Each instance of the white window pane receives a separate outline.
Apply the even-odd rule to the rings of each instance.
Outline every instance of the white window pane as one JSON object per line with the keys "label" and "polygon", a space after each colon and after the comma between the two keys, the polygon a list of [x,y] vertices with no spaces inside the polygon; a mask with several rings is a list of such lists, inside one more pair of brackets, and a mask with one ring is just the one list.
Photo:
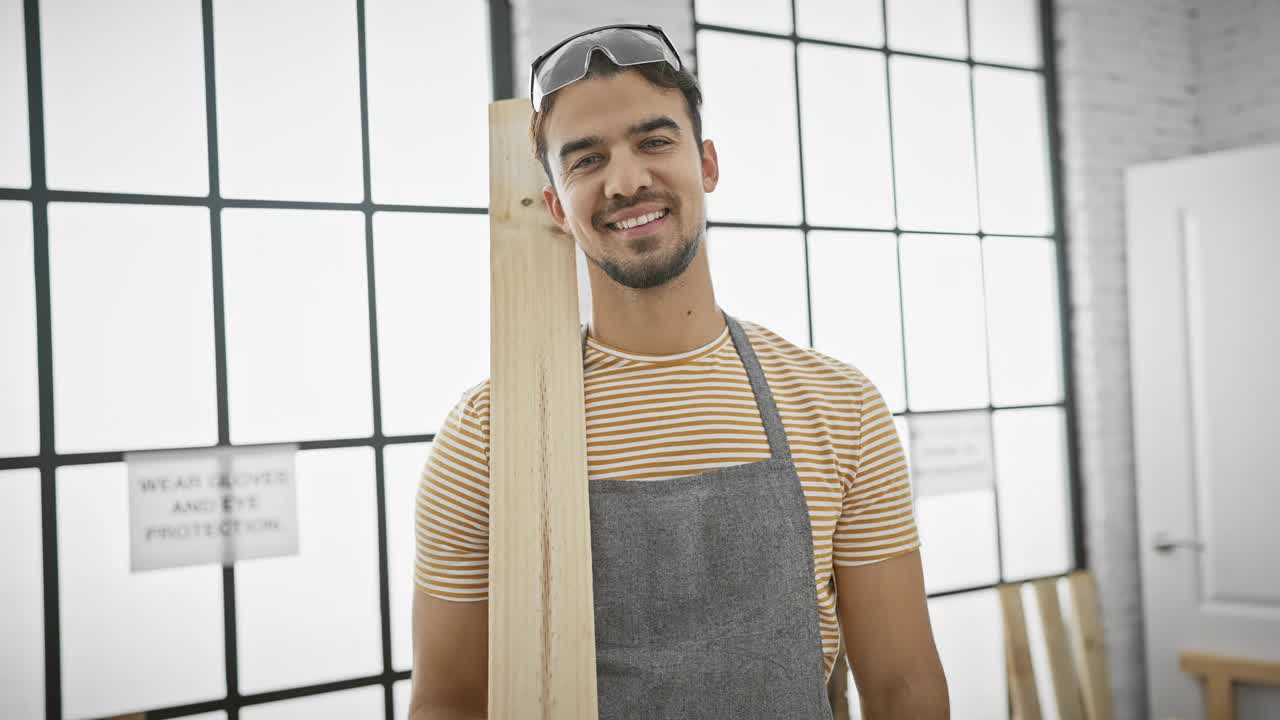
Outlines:
{"label": "white window pane", "polygon": [[208,176],[203,33],[200,0],[111,0],[89,3],[73,0],[41,0],[40,11],[47,174],[50,188],[206,196],[208,192]]}
{"label": "white window pane", "polygon": [[393,700],[393,717],[398,718],[408,717],[409,705],[411,698],[411,689],[412,685],[411,680],[407,679],[395,682],[392,686]]}
{"label": "white window pane", "polygon": [[890,59],[893,124],[899,225],[905,228],[954,232],[974,232],[978,225],[968,68],[965,64],[895,56]]}
{"label": "white window pane", "polygon": [[1033,72],[978,67],[974,72],[974,88],[982,226],[986,233],[1048,234],[1053,231],[1042,77]]}
{"label": "white window pane", "polygon": [[365,3],[372,194],[379,203],[484,206],[488,203],[488,106],[492,97],[488,3],[399,0],[371,0]]}
{"label": "white window pane", "polygon": [[326,720],[375,719],[385,717],[385,704],[383,687],[379,684],[354,689],[244,707],[239,714],[245,720]]}
{"label": "white window pane", "polygon": [[417,589],[414,582],[415,568],[415,541],[414,526],[416,511],[416,494],[421,473],[431,448],[431,443],[391,444],[384,449],[384,476],[388,553],[387,551],[391,618],[392,662],[394,670],[408,670],[412,668],[412,605]]}
{"label": "white window pane", "polygon": [[913,52],[954,57],[964,57],[967,52],[965,33],[965,0],[887,0],[887,13],[889,44],[892,49]]}
{"label": "white window pane", "polygon": [[227,345],[227,362],[231,440],[238,444],[310,439],[369,436],[372,432],[372,390],[369,353],[368,298],[363,215],[357,212],[227,209],[222,216]]}
{"label": "white window pane", "polygon": [[0,555],[0,606],[6,610],[0,617],[0,716],[8,718],[44,717],[44,629],[42,524],[40,472],[35,469],[0,471],[0,546],[5,549]]}
{"label": "white window pane", "polygon": [[153,448],[215,444],[217,439],[209,211],[202,207],[109,204],[51,203],[49,209],[51,296],[56,445],[59,452]]}
{"label": "white window pane", "polygon": [[1037,9],[1038,3],[1033,0],[970,0],[971,14],[971,31],[974,60],[1028,66],[1038,66],[1041,62],[1039,15]]}
{"label": "white window pane", "polygon": [[39,424],[36,314],[31,204],[24,202],[0,201],[0,337],[5,339],[0,345],[0,457],[35,455],[39,452]]}
{"label": "white window pane", "polygon": [[29,122],[27,96],[24,0],[0,0],[0,187],[29,187],[31,182],[30,171]]}
{"label": "white window pane", "polygon": [[806,219],[812,225],[846,225],[892,228],[894,224],[893,189],[884,57],[881,53],[802,43],[799,47],[800,87],[804,156]]}
{"label": "white window pane", "polygon": [[708,252],[717,302],[720,307],[731,316],[761,324],[799,347],[809,346],[808,311],[805,288],[803,236],[799,230],[759,230],[716,227],[710,231],[708,237]]}
{"label": "white window pane", "polygon": [[790,33],[792,29],[791,12],[789,0],[755,0],[745,3],[732,0],[697,0],[694,4],[697,22],[706,24],[721,25],[779,33]]}
{"label": "white window pane", "polygon": [[1068,487],[1065,420],[1061,408],[1050,407],[1014,410],[996,411],[993,418],[998,493],[1001,523],[1000,532],[1005,581],[1063,573],[1070,569],[1072,562],[1069,519],[1071,512]]}
{"label": "white window pane", "polygon": [[988,387],[981,263],[977,239],[972,237],[939,235],[903,235],[901,241],[904,319],[906,342],[907,385],[912,410],[950,409],[985,406],[988,402]]}
{"label": "white window pane", "polygon": [[213,5],[221,194],[225,197],[323,201],[360,201],[363,197],[363,181],[355,3],[351,0],[221,0]]}
{"label": "white window pane", "polygon": [[997,592],[992,589],[929,599],[930,619],[938,652],[947,678],[952,718],[1009,718],[1007,699],[1008,694],[1003,625]]}
{"label": "white window pane", "polygon": [[299,553],[294,557],[266,558],[236,564],[237,635],[241,692],[254,693],[375,674],[382,671],[378,549],[373,450],[367,447],[302,451],[297,454]]}
{"label": "white window pane", "polygon": [[57,472],[58,548],[63,707],[67,719],[97,717],[225,697],[224,638],[221,567],[208,565],[133,573],[129,569],[129,536],[127,466],[123,463],[62,467]]}
{"label": "white window pane", "polygon": [[374,224],[382,428],[385,435],[434,433],[457,401],[461,391],[485,380],[489,376],[490,302],[489,227],[487,216],[380,212],[374,215]]}
{"label": "white window pane", "polygon": [[1042,238],[1011,238],[988,236],[982,240],[987,304],[987,318],[990,341],[991,392],[993,405],[1019,405],[1060,402],[1063,398],[1063,382],[1056,249],[1053,240]]}
{"label": "white window pane", "polygon": [[698,33],[699,80],[705,99],[703,113],[705,138],[715,141],[721,172],[717,188],[707,196],[708,218],[714,221],[735,221],[798,224],[801,219],[793,46],[789,41],[705,31]]}
{"label": "white window pane", "polygon": [[[900,415],[896,415],[893,419],[903,452],[908,462],[909,473],[911,477],[915,477],[915,472],[911,459],[912,455],[909,422],[906,416]],[[913,497],[919,494],[919,489],[918,484],[913,482],[912,485],[913,493]]]}
{"label": "white window pane", "polygon": [[798,34],[808,38],[824,39],[855,44],[878,46],[883,44],[882,0],[796,0],[796,21]]}
{"label": "white window pane", "polygon": [[874,383],[892,412],[901,412],[905,406],[896,237],[891,233],[853,233],[812,231],[809,236],[809,261],[815,348],[858,368]]}
{"label": "white window pane", "polygon": [[920,496],[917,501],[917,513],[926,591],[933,593],[995,583],[999,578],[996,529],[995,500],[992,490],[988,489],[948,494]]}

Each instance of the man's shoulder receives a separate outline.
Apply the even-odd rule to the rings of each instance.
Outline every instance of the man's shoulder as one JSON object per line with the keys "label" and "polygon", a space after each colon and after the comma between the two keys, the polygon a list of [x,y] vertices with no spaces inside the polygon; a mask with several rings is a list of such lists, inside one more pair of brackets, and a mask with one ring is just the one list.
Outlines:
{"label": "man's shoulder", "polygon": [[480,382],[467,388],[460,396],[452,412],[462,415],[472,422],[477,423],[487,432],[489,425],[490,389],[491,383],[489,377]]}
{"label": "man's shoulder", "polygon": [[761,324],[746,320],[739,320],[763,366],[776,372],[791,375],[812,377],[826,387],[836,387],[842,392],[859,392],[867,381],[866,377],[856,365],[811,348],[798,345]]}

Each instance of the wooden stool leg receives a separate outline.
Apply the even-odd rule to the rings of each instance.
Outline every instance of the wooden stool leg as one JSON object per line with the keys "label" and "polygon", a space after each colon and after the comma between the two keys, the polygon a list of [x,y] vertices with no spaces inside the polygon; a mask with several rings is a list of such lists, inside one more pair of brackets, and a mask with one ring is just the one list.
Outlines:
{"label": "wooden stool leg", "polygon": [[1207,714],[1208,720],[1234,720],[1235,716],[1232,682],[1228,676],[1221,674],[1215,674],[1206,677],[1206,692]]}

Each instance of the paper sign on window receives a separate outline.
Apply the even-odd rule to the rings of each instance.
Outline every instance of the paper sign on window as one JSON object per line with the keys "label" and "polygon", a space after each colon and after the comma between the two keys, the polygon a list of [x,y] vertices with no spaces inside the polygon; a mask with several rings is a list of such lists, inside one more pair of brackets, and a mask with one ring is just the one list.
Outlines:
{"label": "paper sign on window", "polygon": [[283,445],[126,453],[129,489],[130,563],[132,572],[213,563],[228,565],[246,559],[295,555],[298,551],[298,533],[295,467],[296,444]]}
{"label": "paper sign on window", "polygon": [[992,436],[990,416],[986,411],[915,415],[909,419],[911,457],[910,463],[917,496],[936,495],[989,488],[993,485]]}

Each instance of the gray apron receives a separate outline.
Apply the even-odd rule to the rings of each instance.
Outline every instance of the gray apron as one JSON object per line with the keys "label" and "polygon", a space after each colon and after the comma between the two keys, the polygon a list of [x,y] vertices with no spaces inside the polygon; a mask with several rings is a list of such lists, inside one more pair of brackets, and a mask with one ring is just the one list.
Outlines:
{"label": "gray apron", "polygon": [[[690,476],[658,481],[589,481],[599,709],[600,720],[666,720],[707,718],[829,720],[832,716],[826,692],[809,513],[781,419],[759,362],[741,326],[726,313],[726,323],[749,378],[772,453],[768,460],[714,469]],[[584,353],[588,330],[582,329]]]}

